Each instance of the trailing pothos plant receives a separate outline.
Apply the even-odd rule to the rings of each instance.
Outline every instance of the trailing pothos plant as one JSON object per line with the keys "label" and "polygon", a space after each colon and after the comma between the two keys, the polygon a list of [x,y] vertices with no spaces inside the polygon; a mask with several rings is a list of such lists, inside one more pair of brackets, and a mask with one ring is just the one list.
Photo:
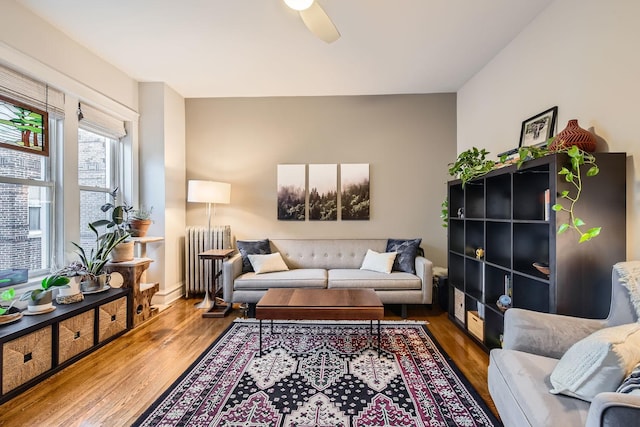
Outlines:
{"label": "trailing pothos plant", "polygon": [[[599,172],[595,157],[591,154],[584,151],[575,146],[563,147],[551,151],[549,148],[555,138],[551,138],[541,146],[535,146],[521,147],[518,151],[517,169],[527,161],[555,153],[565,153],[570,159],[571,167],[562,167],[558,174],[564,177],[565,181],[573,186],[573,190],[564,190],[559,195],[558,203],[553,205],[552,209],[557,212],[568,212],[568,221],[559,225],[557,233],[562,234],[571,228],[579,234],[579,243],[588,241],[599,235],[601,231],[601,227],[586,228],[587,224],[576,214],[576,205],[580,198],[583,188],[583,173],[580,166],[590,165],[586,172],[586,177],[596,176]],[[449,171],[450,175],[455,176],[461,180],[463,188],[468,181],[484,175],[499,166],[494,162],[485,158],[489,153],[484,149],[480,150],[475,147],[460,153],[455,163],[450,164]],[[441,218],[443,219],[443,227],[446,227],[445,219],[448,214],[448,199],[445,198],[442,204]],[[504,162],[507,156],[502,156],[499,162]]]}
{"label": "trailing pothos plant", "polygon": [[448,171],[450,175],[459,178],[462,182],[462,186],[463,188],[468,181],[477,178],[486,174],[495,168],[496,164],[495,162],[486,158],[486,157],[489,152],[484,149],[480,150],[473,146],[472,148],[460,153],[454,163],[450,164]]}
{"label": "trailing pothos plant", "polygon": [[557,212],[567,212],[569,216],[569,221],[559,225],[557,232],[560,234],[565,232],[570,229],[574,229],[579,235],[579,243],[588,241],[599,235],[601,231],[601,227],[593,227],[586,229],[586,223],[576,214],[575,207],[580,198],[583,188],[583,178],[581,168],[584,165],[590,165],[586,172],[586,177],[596,176],[599,172],[595,157],[591,154],[580,149],[576,146],[564,147],[553,151],[549,150],[554,138],[551,138],[547,143],[540,147],[523,147],[519,149],[519,159],[517,162],[518,169],[526,161],[532,159],[539,158],[552,153],[566,153],[570,160],[571,167],[562,167],[558,174],[564,177],[565,181],[573,186],[573,190],[564,190],[559,195],[558,203],[553,205],[552,209]]}

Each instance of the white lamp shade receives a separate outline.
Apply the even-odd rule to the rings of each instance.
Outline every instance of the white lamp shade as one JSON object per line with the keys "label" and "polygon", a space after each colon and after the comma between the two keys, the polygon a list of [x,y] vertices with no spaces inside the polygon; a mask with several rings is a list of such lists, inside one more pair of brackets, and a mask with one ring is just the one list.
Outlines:
{"label": "white lamp shade", "polygon": [[313,4],[314,0],[284,0],[285,4],[290,8],[297,11],[302,11],[307,9]]}
{"label": "white lamp shade", "polygon": [[228,183],[199,180],[189,180],[188,187],[187,201],[190,202],[212,203],[219,204],[230,204],[230,184]]}

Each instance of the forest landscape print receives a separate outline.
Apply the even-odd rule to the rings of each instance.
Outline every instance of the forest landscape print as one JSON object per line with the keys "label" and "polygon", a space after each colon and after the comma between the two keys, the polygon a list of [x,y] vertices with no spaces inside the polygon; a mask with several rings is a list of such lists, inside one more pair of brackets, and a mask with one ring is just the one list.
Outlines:
{"label": "forest landscape print", "polygon": [[318,220],[333,221],[337,220],[338,212],[337,183],[337,164],[309,164],[309,220]]}
{"label": "forest landscape print", "polygon": [[369,169],[369,164],[341,164],[340,172],[341,184],[341,220],[369,220],[370,216],[370,192]]}
{"label": "forest landscape print", "polygon": [[281,164],[277,166],[277,202],[278,220],[282,220],[305,221],[305,215],[306,165],[302,164]]}

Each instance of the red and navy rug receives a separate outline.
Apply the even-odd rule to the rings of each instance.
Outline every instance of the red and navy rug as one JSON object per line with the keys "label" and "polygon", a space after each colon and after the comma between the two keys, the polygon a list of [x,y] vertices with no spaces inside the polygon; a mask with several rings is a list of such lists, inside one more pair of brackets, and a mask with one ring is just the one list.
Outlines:
{"label": "red and navy rug", "polygon": [[230,326],[172,386],[135,422],[134,426],[296,426],[300,427],[483,426],[501,425],[472,387],[421,323],[399,322],[382,322],[381,353],[377,350],[376,326],[372,337],[369,323],[347,322],[274,322],[272,331],[267,322],[263,323],[262,356],[259,355],[258,323],[254,321],[237,321]]}

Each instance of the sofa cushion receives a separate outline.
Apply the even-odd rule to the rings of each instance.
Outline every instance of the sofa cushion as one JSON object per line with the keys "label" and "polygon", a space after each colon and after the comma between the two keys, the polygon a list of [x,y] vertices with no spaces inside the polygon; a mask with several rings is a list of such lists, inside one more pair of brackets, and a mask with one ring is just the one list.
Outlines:
{"label": "sofa cushion", "polygon": [[489,391],[505,425],[547,427],[585,425],[590,405],[584,401],[561,395],[554,395],[547,392],[551,386],[549,377],[559,360],[514,350],[493,349],[490,353],[488,380]]}
{"label": "sofa cushion", "polygon": [[332,269],[328,271],[328,288],[371,288],[375,290],[412,290],[421,289],[421,281],[417,276],[412,274],[399,272],[392,272],[389,274],[367,270],[351,269]]}
{"label": "sofa cushion", "polygon": [[616,390],[623,380],[640,360],[640,324],[632,323],[601,329],[572,345],[562,357],[550,377],[553,387],[551,393],[560,393],[588,401],[592,400],[596,395],[602,392],[612,392]]}
{"label": "sofa cushion", "polygon": [[253,272],[245,273],[237,277],[234,283],[234,288],[240,290],[256,289],[263,290],[270,288],[294,288],[298,287],[313,288],[326,288],[327,280],[327,271],[323,269],[292,269],[292,270],[259,274]]}
{"label": "sofa cushion", "polygon": [[397,254],[395,252],[379,253],[368,249],[360,269],[374,271],[389,274],[391,271],[395,259]]}
{"label": "sofa cushion", "polygon": [[280,254],[276,252],[271,254],[248,254],[248,257],[254,270],[256,274],[261,274],[271,272],[284,271],[289,270],[287,266],[284,262]]}
{"label": "sofa cushion", "polygon": [[241,255],[243,264],[242,267],[242,272],[245,273],[254,271],[250,261],[248,257],[249,254],[270,254],[271,252],[270,244],[268,239],[259,240],[243,241],[240,240],[236,242],[237,248]]}
{"label": "sofa cushion", "polygon": [[397,252],[397,255],[394,261],[393,270],[415,274],[415,259],[417,255],[417,252],[421,242],[421,238],[415,239],[388,239],[387,243],[386,252]]}

